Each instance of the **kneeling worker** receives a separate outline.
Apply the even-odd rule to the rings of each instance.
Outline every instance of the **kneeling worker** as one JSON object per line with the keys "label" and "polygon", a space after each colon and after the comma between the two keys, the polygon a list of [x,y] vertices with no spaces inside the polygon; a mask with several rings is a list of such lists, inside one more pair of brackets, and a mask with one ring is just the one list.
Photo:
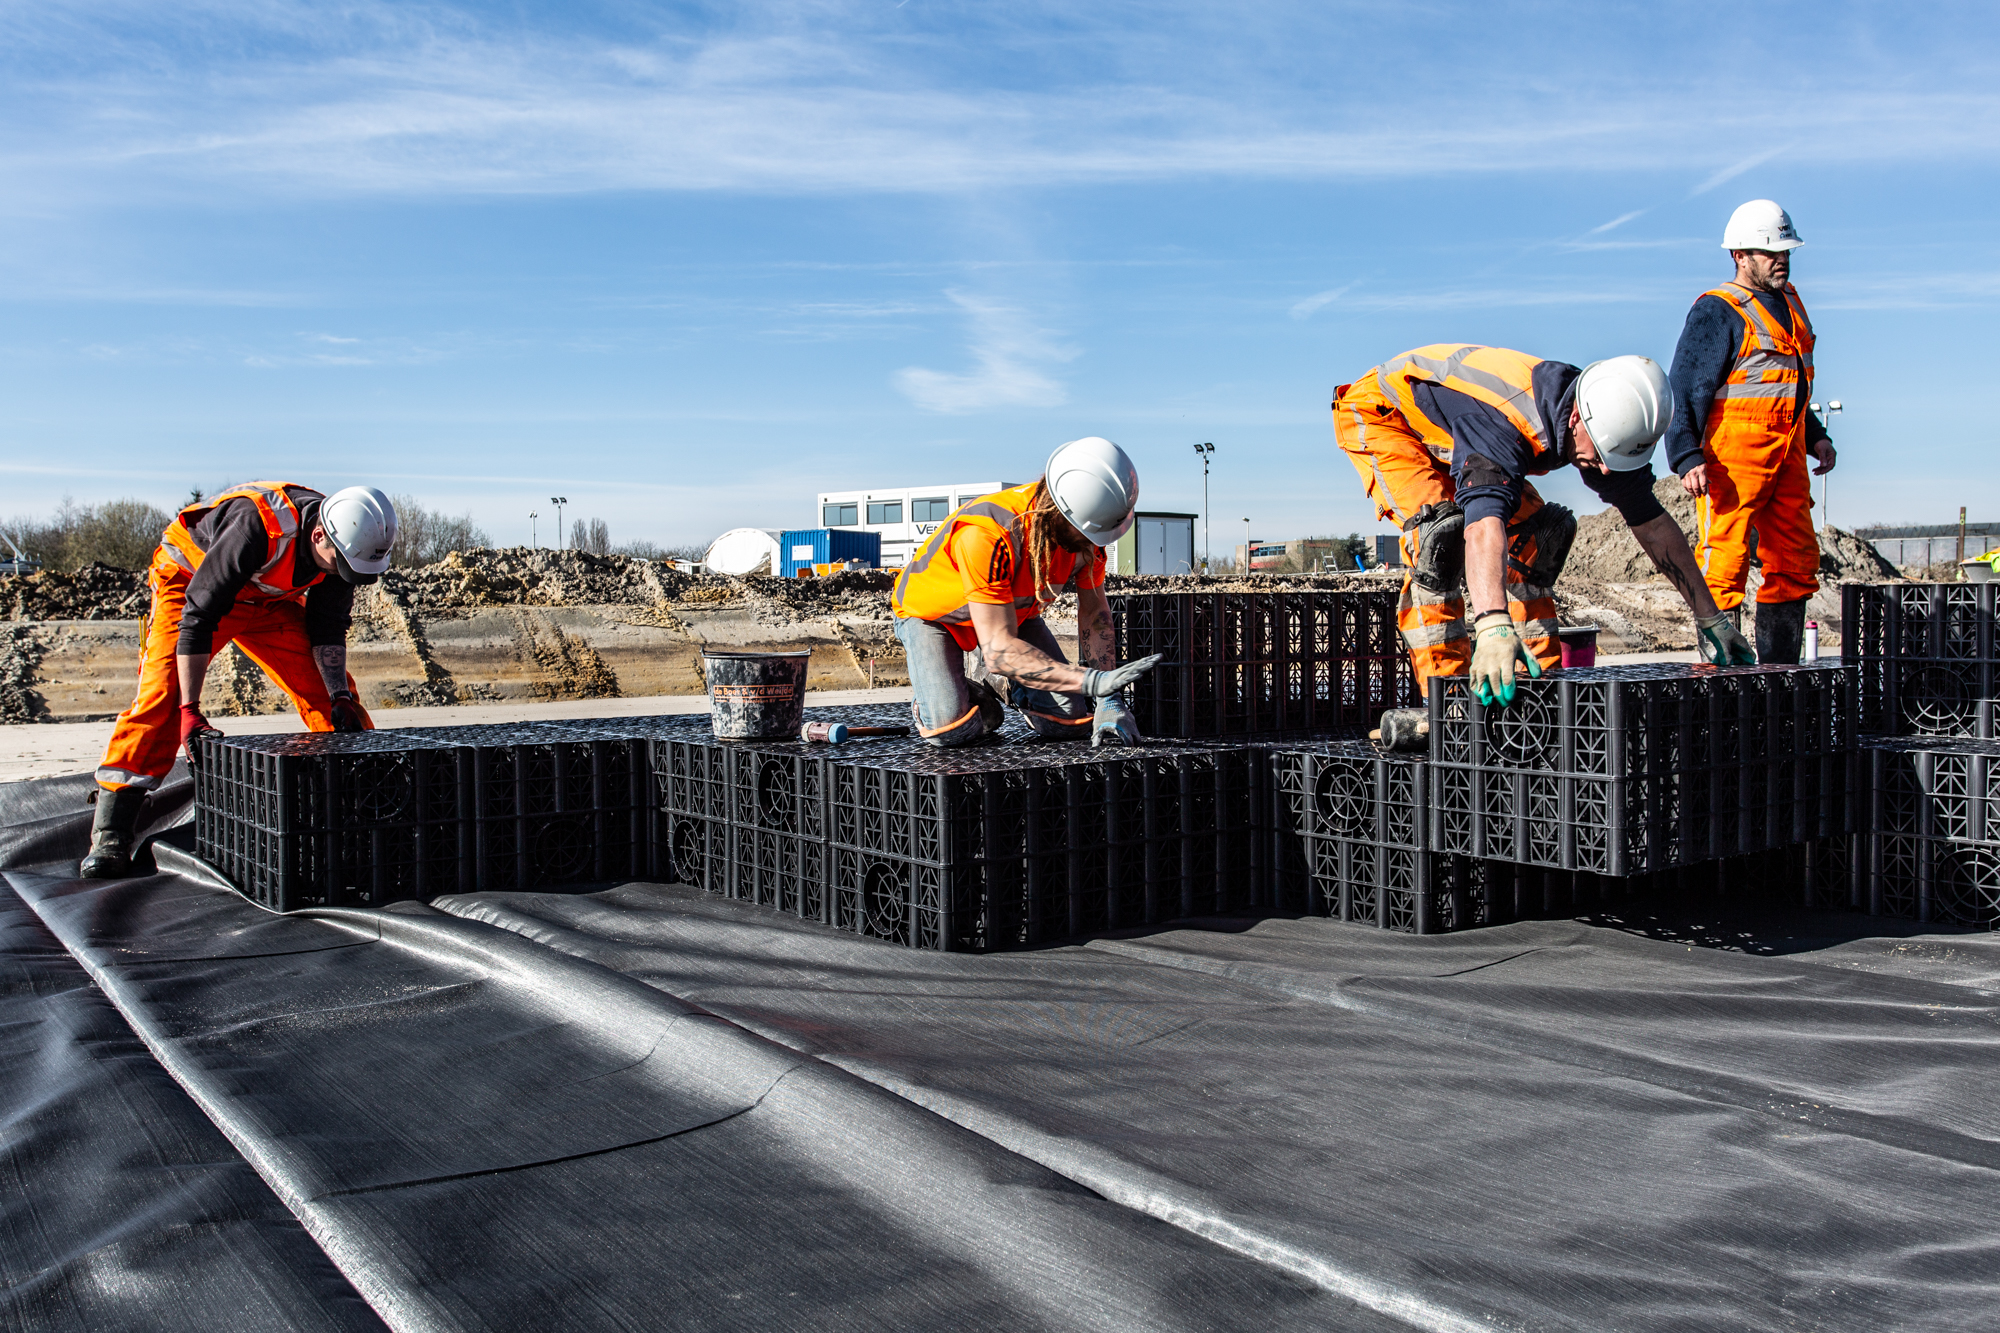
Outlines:
{"label": "kneeling worker", "polygon": [[[1359,472],[1380,516],[1399,524],[1406,574],[1398,620],[1421,689],[1431,676],[1468,674],[1481,702],[1511,703],[1518,660],[1534,675],[1560,661],[1553,587],[1567,559],[1576,521],[1569,509],[1544,502],[1527,479],[1573,463],[1594,492],[1616,507],[1654,564],[1682,594],[1696,618],[1704,658],[1729,664],[1752,663],[1749,643],[1717,610],[1681,531],[1654,496],[1651,457],[1673,414],[1667,375],[1647,357],[1623,356],[1579,367],[1500,348],[1444,343],[1402,353],[1334,392],[1335,437]],[[1472,634],[1466,627],[1464,595],[1472,600]]]}
{"label": "kneeling worker", "polygon": [[290,696],[308,730],[355,732],[373,727],[346,669],[346,644],[355,584],[373,583],[387,568],[398,524],[389,498],[373,487],[349,487],[326,497],[309,488],[284,482],[253,482],[183,511],[168,525],[149,570],[152,593],[135,702],[121,714],[96,778],[99,786],[91,849],[79,870],[84,878],[115,878],[129,870],[142,804],[192,738],[217,735],[198,708],[206,671],[214,653],[233,642]]}
{"label": "kneeling worker", "polygon": [[[1141,737],[1119,692],[1159,662],[1157,655],[1117,667],[1114,628],[1105,594],[1103,547],[1114,543],[1132,525],[1139,487],[1136,470],[1123,449],[1103,438],[1087,437],[1058,447],[1040,480],[964,503],[912,556],[893,586],[892,605],[913,688],[913,710],[919,732],[931,745],[960,746],[999,731],[1004,721],[1003,694],[1041,736],[1134,745]],[[1045,606],[1068,590],[1077,593],[1080,655],[1088,667],[1069,665],[1041,614]]]}

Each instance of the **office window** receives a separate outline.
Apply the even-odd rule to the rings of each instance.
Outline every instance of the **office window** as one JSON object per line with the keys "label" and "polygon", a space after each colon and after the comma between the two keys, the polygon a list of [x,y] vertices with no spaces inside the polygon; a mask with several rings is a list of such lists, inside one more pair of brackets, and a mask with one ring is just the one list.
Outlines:
{"label": "office window", "polygon": [[933,497],[917,498],[912,500],[912,519],[916,522],[939,522],[948,518],[952,508],[949,497]]}
{"label": "office window", "polygon": [[867,507],[867,522],[872,525],[879,524],[898,524],[902,522],[902,501],[889,502],[870,502]]}
{"label": "office window", "polygon": [[858,506],[854,503],[830,503],[823,506],[823,526],[832,527],[854,525],[858,524]]}

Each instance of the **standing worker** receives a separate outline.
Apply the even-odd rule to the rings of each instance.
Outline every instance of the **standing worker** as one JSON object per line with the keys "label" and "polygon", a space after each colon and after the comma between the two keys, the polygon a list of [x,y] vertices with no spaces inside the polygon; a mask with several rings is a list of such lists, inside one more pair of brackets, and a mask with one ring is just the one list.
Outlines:
{"label": "standing worker", "polygon": [[297,484],[269,481],[250,483],[182,511],[166,528],[149,570],[152,594],[135,701],[120,716],[96,778],[99,785],[91,847],[79,870],[84,878],[113,878],[128,872],[145,795],[159,786],[183,747],[194,762],[190,740],[221,735],[199,711],[200,694],[212,655],[233,642],[290,696],[308,730],[355,732],[373,727],[346,669],[346,643],[355,585],[374,582],[388,566],[398,521],[388,497],[373,487],[349,487],[329,496]]}
{"label": "standing worker", "polygon": [[1789,278],[1790,251],[1802,244],[1787,213],[1771,200],[1754,200],[1734,210],[1721,241],[1736,263],[1734,279],[1703,294],[1689,311],[1669,375],[1682,410],[1667,437],[1667,459],[1698,508],[1700,569],[1715,601],[1739,627],[1753,533],[1762,574],[1755,625],[1757,656],[1762,663],[1792,664],[1800,661],[1807,601],[1818,588],[1819,547],[1813,530],[1807,454],[1816,459],[1815,476],[1832,470],[1836,455],[1824,425],[1810,407],[1815,337],[1807,314]]}
{"label": "standing worker", "polygon": [[[1677,587],[1695,615],[1706,658],[1731,664],[1748,664],[1750,646],[1715,608],[1682,533],[1655,498],[1650,458],[1674,411],[1666,375],[1647,357],[1621,356],[1578,367],[1500,348],[1440,343],[1402,353],[1334,391],[1335,439],[1356,467],[1381,517],[1399,524],[1406,575],[1397,616],[1421,689],[1431,677],[1469,673],[1481,703],[1511,703],[1518,660],[1534,675],[1560,661],[1553,587],[1567,559],[1576,521],[1569,509],[1543,501],[1527,478],[1573,463],[1592,490],[1616,507],[1657,568]],[[1465,596],[1472,602],[1472,633],[1466,626]]]}
{"label": "standing worker", "polygon": [[[1121,447],[1097,436],[1065,443],[1052,453],[1042,479],[964,503],[915,552],[894,583],[892,605],[913,688],[912,708],[920,735],[934,746],[960,746],[999,731],[1004,722],[1003,698],[1022,712],[1036,734],[1059,739],[1090,737],[1092,744],[1137,744],[1141,736],[1119,692],[1159,662],[1157,654],[1120,667],[1115,662],[1115,632],[1106,597],[1104,547],[1118,540],[1132,525],[1139,489],[1136,469]],[[1041,613],[1058,595],[1072,591],[1077,595],[1081,667],[1068,663]]]}

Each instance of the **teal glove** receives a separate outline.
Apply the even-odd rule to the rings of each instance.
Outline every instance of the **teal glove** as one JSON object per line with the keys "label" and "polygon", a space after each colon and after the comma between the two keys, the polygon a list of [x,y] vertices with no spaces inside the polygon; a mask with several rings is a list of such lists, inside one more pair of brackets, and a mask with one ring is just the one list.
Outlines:
{"label": "teal glove", "polygon": [[1719,613],[1713,617],[1697,620],[1698,646],[1704,660],[1717,666],[1744,666],[1756,664],[1755,654],[1749,642],[1726,613]]}
{"label": "teal glove", "polygon": [[1522,642],[1507,612],[1494,611],[1481,615],[1475,623],[1475,644],[1469,682],[1474,696],[1481,705],[1510,705],[1515,695],[1516,662],[1526,663],[1531,677],[1540,677],[1543,669]]}
{"label": "teal glove", "polygon": [[1108,744],[1118,746],[1137,746],[1143,742],[1134,717],[1119,697],[1114,696],[1102,700],[1097,704],[1092,721],[1091,740],[1092,749]]}

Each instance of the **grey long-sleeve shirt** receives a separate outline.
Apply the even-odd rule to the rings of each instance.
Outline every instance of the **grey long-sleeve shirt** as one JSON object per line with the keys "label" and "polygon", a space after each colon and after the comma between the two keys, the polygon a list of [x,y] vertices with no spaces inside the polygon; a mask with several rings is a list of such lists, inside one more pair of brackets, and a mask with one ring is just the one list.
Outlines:
{"label": "grey long-sleeve shirt", "polygon": [[[1726,380],[1743,338],[1743,318],[1730,303],[1714,295],[1704,295],[1690,308],[1668,377],[1675,395],[1676,412],[1665,441],[1668,463],[1676,475],[1684,475],[1703,460],[1702,443],[1716,392]],[[1811,385],[1801,380],[1796,407],[1804,418],[1807,445],[1830,438],[1824,424],[1809,408]],[[1756,292],[1757,299],[1783,328],[1791,329],[1791,310],[1782,293]]]}

